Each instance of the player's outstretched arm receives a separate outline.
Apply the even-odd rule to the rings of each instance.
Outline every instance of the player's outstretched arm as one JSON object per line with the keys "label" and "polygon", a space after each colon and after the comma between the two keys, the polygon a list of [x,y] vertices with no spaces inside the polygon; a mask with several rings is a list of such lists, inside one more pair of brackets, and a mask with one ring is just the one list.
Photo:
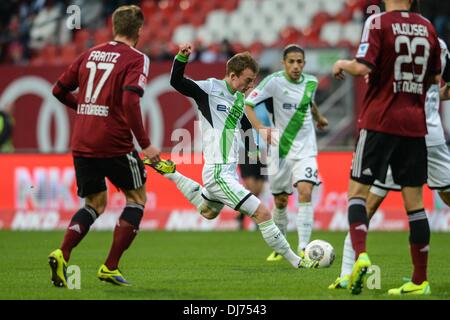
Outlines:
{"label": "player's outstretched arm", "polygon": [[252,106],[248,104],[246,104],[246,109],[245,107],[246,113],[246,120],[248,117],[248,121],[255,130],[257,130],[259,134],[260,134],[267,144],[271,144],[272,143],[271,134],[271,128],[267,127],[264,126],[259,120],[256,115],[255,111],[254,111]]}
{"label": "player's outstretched arm", "polygon": [[195,99],[200,97],[204,95],[204,91],[192,80],[187,78],[184,76],[185,68],[189,59],[189,57],[192,52],[192,46],[189,44],[180,45],[180,49],[174,60],[171,74],[170,83],[176,90],[186,96],[191,97]]}
{"label": "player's outstretched arm", "polygon": [[365,76],[371,72],[371,68],[367,66],[367,65],[357,61],[358,60],[355,59],[351,60],[339,60],[334,64],[332,72],[334,77],[340,80],[346,79],[345,78],[344,72],[346,72],[353,76]]}

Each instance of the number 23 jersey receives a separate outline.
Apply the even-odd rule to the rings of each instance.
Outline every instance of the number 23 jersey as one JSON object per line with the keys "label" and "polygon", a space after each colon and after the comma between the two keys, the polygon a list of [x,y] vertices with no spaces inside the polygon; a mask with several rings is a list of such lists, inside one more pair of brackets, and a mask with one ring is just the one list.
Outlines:
{"label": "number 23 jersey", "polygon": [[424,137],[427,132],[424,105],[430,77],[438,75],[441,68],[440,49],[435,29],[429,21],[420,15],[406,11],[392,11],[370,16],[367,20],[364,27],[360,46],[356,55],[356,60],[367,65],[373,70],[369,75],[368,87],[358,119],[358,127],[370,130],[396,135],[414,137]]}

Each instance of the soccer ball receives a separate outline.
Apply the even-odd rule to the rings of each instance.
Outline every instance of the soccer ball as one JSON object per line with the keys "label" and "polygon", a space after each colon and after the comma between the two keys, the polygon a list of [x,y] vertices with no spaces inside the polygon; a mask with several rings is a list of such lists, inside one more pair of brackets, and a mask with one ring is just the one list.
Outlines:
{"label": "soccer ball", "polygon": [[335,254],[333,246],[329,243],[323,240],[314,240],[307,245],[305,249],[305,258],[312,260],[319,261],[319,268],[326,268],[332,265],[335,258]]}

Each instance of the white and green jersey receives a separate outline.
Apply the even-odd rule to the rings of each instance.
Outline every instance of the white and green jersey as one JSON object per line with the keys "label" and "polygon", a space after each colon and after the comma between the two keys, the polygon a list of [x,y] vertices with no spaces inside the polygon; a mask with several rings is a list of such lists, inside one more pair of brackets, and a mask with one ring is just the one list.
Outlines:
{"label": "white and green jersey", "polygon": [[[425,137],[427,147],[439,145],[446,143],[444,132],[439,112],[440,105],[439,90],[440,89],[439,84],[431,85],[426,94],[425,109],[427,128],[428,133]],[[442,39],[439,39],[439,42],[441,50],[441,74],[444,81],[448,83],[450,82],[449,72],[448,68],[447,63],[450,58],[450,55],[447,47],[445,43]]]}
{"label": "white and green jersey", "polygon": [[[251,136],[251,125],[244,113],[244,107],[245,97],[243,93],[237,91],[233,93],[225,80],[221,80],[213,78],[201,81],[194,81],[184,77],[184,71],[187,61],[183,56],[177,55],[172,68],[171,77],[171,84],[176,90],[185,95],[194,98],[198,106],[200,112],[199,116],[202,135],[202,147],[204,159],[206,164],[226,164],[238,162],[239,158],[239,150],[241,143],[241,135],[240,128]],[[249,140],[254,140],[252,135]]]}
{"label": "white and green jersey", "polygon": [[[278,146],[276,146],[280,158],[301,159],[317,155],[317,148],[315,131],[311,111],[311,106],[314,101],[316,90],[318,85],[318,81],[316,77],[303,73],[299,81],[295,82],[288,79],[284,71],[280,71],[272,74],[265,78],[251,93],[246,100],[246,105],[255,106],[261,103],[265,103],[269,113],[272,115],[272,123],[275,128],[279,130],[280,137]],[[273,152],[274,146],[271,146],[271,154],[277,154]]]}

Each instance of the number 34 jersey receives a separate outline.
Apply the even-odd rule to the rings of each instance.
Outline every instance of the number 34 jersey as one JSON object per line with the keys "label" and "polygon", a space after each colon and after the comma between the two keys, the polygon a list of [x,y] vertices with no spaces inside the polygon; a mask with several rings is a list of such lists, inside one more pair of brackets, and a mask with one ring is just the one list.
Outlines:
{"label": "number 34 jersey", "polygon": [[289,80],[283,70],[272,74],[265,78],[250,94],[246,100],[246,104],[253,107],[264,102],[267,109],[272,116],[272,120],[273,126],[277,129],[279,134],[278,145],[270,146],[271,156],[278,154],[279,158],[297,159],[301,159],[317,156],[317,151],[316,136],[311,111],[311,106],[314,101],[318,82],[317,77],[304,73],[302,74],[300,79],[296,82]]}
{"label": "number 34 jersey", "polygon": [[368,87],[358,119],[358,128],[402,136],[417,137],[424,137],[427,132],[424,106],[426,93],[430,78],[439,74],[441,69],[440,48],[435,30],[431,23],[419,14],[403,11],[392,11],[370,16],[367,20],[364,27],[361,42],[356,57],[358,61],[369,66],[372,70],[369,76]]}
{"label": "number 34 jersey", "polygon": [[127,119],[127,111],[123,105],[123,95],[125,90],[133,91],[142,97],[146,85],[149,69],[149,60],[146,55],[124,43],[116,41],[111,41],[92,48],[80,55],[69,67],[58,80],[58,85],[70,91],[80,88],[77,94],[77,101],[78,105],[75,118],[71,144],[72,151],[74,156],[93,157],[113,157],[129,153],[134,149],[133,138]]}

